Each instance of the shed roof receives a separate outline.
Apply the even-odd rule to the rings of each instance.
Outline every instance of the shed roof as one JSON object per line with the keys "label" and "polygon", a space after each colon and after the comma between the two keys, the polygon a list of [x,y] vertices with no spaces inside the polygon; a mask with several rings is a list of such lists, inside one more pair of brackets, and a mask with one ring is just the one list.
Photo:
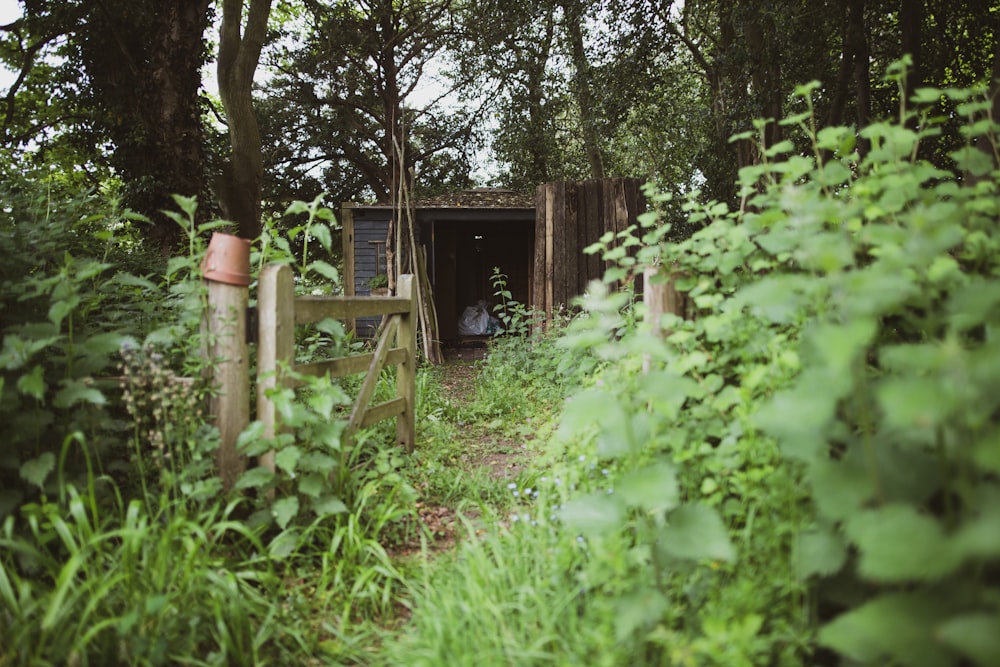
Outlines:
{"label": "shed roof", "polygon": [[[493,188],[475,188],[416,200],[415,205],[417,209],[528,209],[533,210],[535,206],[534,194],[505,189]],[[354,208],[394,208],[389,204],[381,203],[373,205],[355,204]]]}

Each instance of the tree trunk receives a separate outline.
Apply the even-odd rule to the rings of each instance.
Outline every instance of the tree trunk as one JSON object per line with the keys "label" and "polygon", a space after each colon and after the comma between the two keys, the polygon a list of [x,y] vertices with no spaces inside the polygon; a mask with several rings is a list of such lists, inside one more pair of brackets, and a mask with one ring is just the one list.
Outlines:
{"label": "tree trunk", "polygon": [[252,90],[253,78],[264,42],[272,0],[250,0],[246,29],[242,31],[244,0],[224,0],[218,63],[218,76],[220,95],[227,119],[231,149],[229,166],[217,180],[216,192],[226,216],[237,224],[239,236],[253,239],[261,233],[261,196],[263,177],[263,165],[260,133],[253,105]]}
{"label": "tree trunk", "polygon": [[[848,24],[847,34],[848,38],[848,45],[853,57],[856,105],[856,114],[858,131],[870,123],[872,102],[870,70],[870,56],[865,16],[865,0],[848,0],[847,18]],[[859,155],[863,156],[867,154],[869,147],[869,142],[865,139],[859,138],[857,146]]]}
{"label": "tree trunk", "polygon": [[585,151],[591,170],[591,176],[595,179],[603,179],[605,175],[593,93],[589,62],[584,47],[582,28],[582,8],[576,0],[562,0],[561,4],[564,16],[564,23],[570,43],[571,57],[575,71],[574,78],[574,90],[579,110]]}
{"label": "tree trunk", "polygon": [[83,29],[91,35],[83,44],[82,52],[86,68],[106,114],[107,130],[115,146],[113,164],[126,182],[126,205],[148,216],[154,222],[149,232],[151,242],[167,254],[175,249],[181,237],[181,227],[160,212],[164,209],[176,209],[170,195],[198,196],[204,192],[203,144],[199,90],[201,83],[200,69],[204,61],[204,33],[208,23],[209,0],[167,0],[151,4],[148,10],[127,12],[117,3],[99,3],[88,13]]}
{"label": "tree trunk", "polygon": [[554,18],[551,11],[546,14],[544,37],[535,49],[531,49],[525,57],[526,84],[525,89],[527,103],[528,123],[527,131],[529,136],[527,146],[530,158],[528,162],[530,171],[526,180],[530,183],[544,183],[552,180],[553,167],[546,128],[546,116],[543,109],[546,96],[544,91],[545,75],[554,36]]}
{"label": "tree trunk", "polygon": [[[900,12],[899,16],[900,24],[902,53],[911,55],[912,65],[908,71],[904,83],[904,102],[907,106],[913,93],[922,83],[922,68],[921,42],[924,7],[923,9],[924,0],[900,0]],[[916,124],[916,118],[911,121]]]}

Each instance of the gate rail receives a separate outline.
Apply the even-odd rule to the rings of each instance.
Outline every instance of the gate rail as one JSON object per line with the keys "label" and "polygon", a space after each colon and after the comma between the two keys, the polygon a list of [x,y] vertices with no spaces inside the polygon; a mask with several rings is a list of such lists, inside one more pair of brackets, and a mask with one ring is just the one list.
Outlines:
{"label": "gate rail", "polygon": [[[288,265],[268,265],[261,271],[258,282],[258,335],[256,404],[258,419],[264,424],[264,437],[273,438],[280,428],[274,403],[268,396],[269,390],[278,386],[294,387],[300,385],[285,370],[308,376],[322,376],[328,373],[333,378],[366,373],[348,421],[346,434],[349,439],[358,430],[392,417],[397,417],[397,443],[411,452],[415,441],[416,303],[412,275],[401,275],[397,284],[397,297],[295,296],[292,270]],[[373,352],[353,355],[300,365],[295,364],[295,325],[314,323],[327,318],[342,320],[378,315],[387,316]],[[397,366],[396,397],[376,405],[370,405],[379,376],[386,365]],[[274,469],[273,452],[260,458],[261,465]]]}

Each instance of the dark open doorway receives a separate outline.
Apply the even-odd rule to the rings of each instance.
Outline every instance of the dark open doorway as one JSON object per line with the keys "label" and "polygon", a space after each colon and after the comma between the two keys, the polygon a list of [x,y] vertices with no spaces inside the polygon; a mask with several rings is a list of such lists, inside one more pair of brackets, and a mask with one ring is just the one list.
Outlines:
{"label": "dark open doorway", "polygon": [[458,339],[457,321],[465,309],[483,299],[491,309],[498,301],[492,279],[495,268],[507,276],[507,287],[513,299],[523,304],[530,304],[534,247],[534,220],[510,220],[483,222],[461,221],[437,221],[427,223],[421,231],[421,236],[429,246],[431,273],[442,341],[449,342]]}

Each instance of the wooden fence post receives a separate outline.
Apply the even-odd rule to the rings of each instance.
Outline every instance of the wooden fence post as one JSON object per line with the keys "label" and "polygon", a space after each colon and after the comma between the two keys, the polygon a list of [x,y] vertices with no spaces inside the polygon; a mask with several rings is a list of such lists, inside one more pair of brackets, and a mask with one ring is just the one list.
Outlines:
{"label": "wooden fence post", "polygon": [[[279,430],[275,406],[267,394],[268,390],[285,383],[281,376],[281,365],[291,365],[294,360],[295,295],[292,271],[288,265],[272,265],[265,266],[261,272],[258,283],[258,358],[256,403],[257,407],[257,417],[264,425],[264,438],[274,438]],[[259,464],[275,471],[274,452],[268,452],[260,457]]]}
{"label": "wooden fence post", "polygon": [[248,302],[249,268],[249,241],[229,235],[214,233],[201,268],[208,290],[208,301],[203,326],[207,356],[211,366],[211,385],[216,390],[209,400],[209,410],[220,432],[220,445],[216,455],[217,467],[225,489],[230,490],[245,468],[245,459],[237,451],[236,442],[239,435],[249,424],[249,362],[246,338],[246,315]]}
{"label": "wooden fence post", "polygon": [[413,286],[414,275],[401,275],[397,287],[397,296],[410,300],[410,305],[406,313],[402,313],[397,333],[397,346],[406,350],[406,360],[397,367],[397,395],[405,401],[404,412],[397,417],[397,443],[409,452],[413,451],[415,440],[416,362],[416,324],[417,314],[416,291]]}

